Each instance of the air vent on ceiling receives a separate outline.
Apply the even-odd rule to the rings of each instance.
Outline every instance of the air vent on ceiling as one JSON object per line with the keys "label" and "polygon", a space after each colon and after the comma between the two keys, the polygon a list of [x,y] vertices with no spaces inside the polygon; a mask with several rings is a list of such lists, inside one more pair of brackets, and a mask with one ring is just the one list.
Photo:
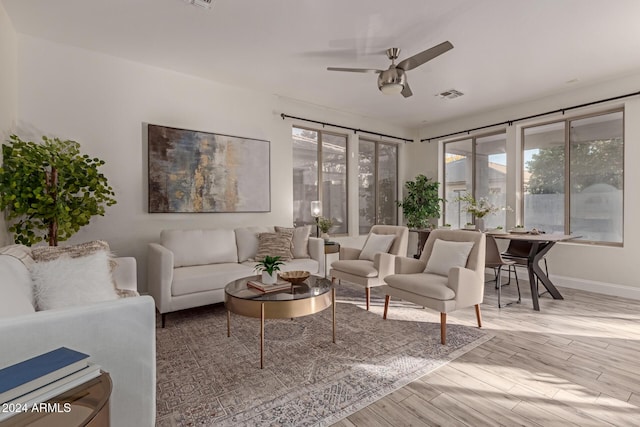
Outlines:
{"label": "air vent on ceiling", "polygon": [[444,99],[453,99],[461,96],[465,94],[457,90],[453,89],[449,89],[436,95],[437,96]]}
{"label": "air vent on ceiling", "polygon": [[210,9],[212,6],[213,0],[185,0],[186,2],[195,6],[201,7],[203,8]]}

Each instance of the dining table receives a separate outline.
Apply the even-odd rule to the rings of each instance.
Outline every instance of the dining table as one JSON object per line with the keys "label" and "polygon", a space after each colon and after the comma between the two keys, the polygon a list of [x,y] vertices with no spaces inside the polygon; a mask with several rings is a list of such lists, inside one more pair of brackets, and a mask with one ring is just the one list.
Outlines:
{"label": "dining table", "polygon": [[559,242],[564,242],[582,237],[581,236],[550,233],[531,234],[531,232],[523,233],[512,233],[491,233],[494,238],[500,239],[516,240],[531,243],[530,251],[527,257],[527,267],[534,311],[540,311],[536,278],[538,278],[543,285],[554,299],[564,299],[561,294],[552,282],[544,270],[540,267],[539,263],[554,245]]}

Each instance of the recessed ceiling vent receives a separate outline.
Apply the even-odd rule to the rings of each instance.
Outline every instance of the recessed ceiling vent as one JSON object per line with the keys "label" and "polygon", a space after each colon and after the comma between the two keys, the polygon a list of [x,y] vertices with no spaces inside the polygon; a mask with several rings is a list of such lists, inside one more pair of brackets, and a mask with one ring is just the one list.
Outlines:
{"label": "recessed ceiling vent", "polygon": [[461,96],[465,94],[457,90],[453,89],[450,89],[436,95],[443,99],[453,99]]}
{"label": "recessed ceiling vent", "polygon": [[195,6],[201,7],[203,8],[210,9],[212,6],[213,0],[185,0],[186,2]]}

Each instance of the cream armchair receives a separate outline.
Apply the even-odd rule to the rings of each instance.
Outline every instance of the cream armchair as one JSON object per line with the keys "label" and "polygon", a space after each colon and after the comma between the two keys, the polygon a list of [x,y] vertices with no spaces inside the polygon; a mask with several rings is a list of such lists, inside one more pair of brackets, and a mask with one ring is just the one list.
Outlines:
{"label": "cream armchair", "polygon": [[371,228],[363,249],[340,247],[339,260],[332,263],[330,273],[333,283],[337,279],[354,283],[365,287],[366,299],[366,309],[369,310],[370,304],[370,287],[384,285],[383,279],[389,274],[393,274],[396,256],[406,256],[408,241],[408,228],[404,226],[375,225]]}
{"label": "cream armchair", "polygon": [[386,284],[381,288],[386,294],[383,318],[386,319],[391,296],[439,311],[441,323],[441,343],[446,345],[446,319],[447,313],[470,306],[475,306],[478,327],[481,327],[481,316],[479,304],[483,302],[484,288],[484,278],[486,243],[484,233],[459,230],[436,230],[430,233],[419,260],[398,257],[395,261],[395,274],[387,276],[384,280]]}

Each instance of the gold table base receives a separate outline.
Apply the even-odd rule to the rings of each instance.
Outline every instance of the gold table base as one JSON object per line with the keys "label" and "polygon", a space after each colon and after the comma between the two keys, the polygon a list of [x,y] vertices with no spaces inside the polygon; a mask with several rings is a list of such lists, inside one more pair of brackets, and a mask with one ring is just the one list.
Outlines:
{"label": "gold table base", "polygon": [[263,369],[264,363],[264,335],[265,319],[276,319],[300,317],[316,313],[322,311],[330,306],[332,307],[332,342],[335,343],[336,336],[335,299],[335,288],[332,288],[330,294],[328,292],[324,294],[303,299],[295,300],[286,300],[260,301],[235,297],[227,294],[225,304],[227,311],[227,336],[231,337],[231,331],[230,324],[232,312],[243,316],[250,317],[260,318],[260,369]]}

